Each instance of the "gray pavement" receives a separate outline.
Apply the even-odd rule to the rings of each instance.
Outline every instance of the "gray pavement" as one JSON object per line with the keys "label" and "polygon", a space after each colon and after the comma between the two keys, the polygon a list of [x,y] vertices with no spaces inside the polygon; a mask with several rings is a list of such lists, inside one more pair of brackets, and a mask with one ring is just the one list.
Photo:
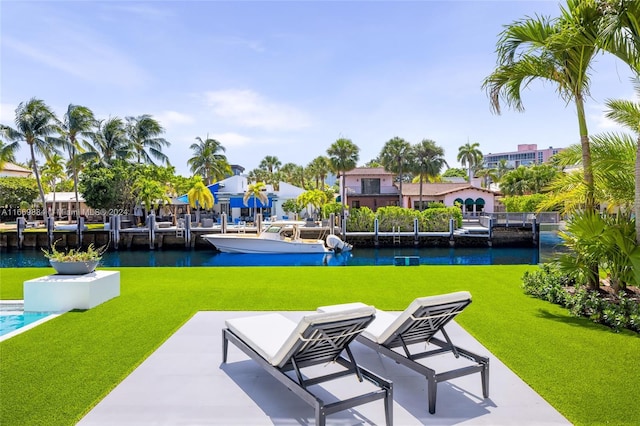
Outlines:
{"label": "gray pavement", "polygon": [[[228,363],[222,364],[221,350],[222,342],[221,333],[225,319],[258,314],[260,312],[205,312],[197,313],[96,406],[77,424],[85,426],[116,425],[314,425],[314,410],[274,379],[230,343]],[[394,363],[358,343],[351,345],[357,362],[394,383],[394,424],[398,426],[423,425],[565,425],[570,423],[486,349],[454,322],[446,328],[455,345],[490,357],[490,398],[483,400],[479,373],[438,384],[436,413],[432,415],[427,411],[426,380],[410,370]],[[384,425],[383,401],[375,401],[327,417],[327,425]],[[347,377],[316,390],[326,397],[344,397],[367,391],[368,382],[360,383],[353,377]],[[430,358],[427,365],[438,370],[439,366],[462,362],[450,356]],[[296,322],[306,312],[282,312]]]}

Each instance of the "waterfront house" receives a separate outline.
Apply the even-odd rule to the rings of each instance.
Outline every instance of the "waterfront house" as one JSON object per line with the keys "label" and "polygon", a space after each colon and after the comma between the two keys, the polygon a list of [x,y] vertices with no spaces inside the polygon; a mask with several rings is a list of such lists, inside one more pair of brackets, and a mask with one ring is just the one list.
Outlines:
{"label": "waterfront house", "polygon": [[[426,207],[429,203],[438,202],[448,206],[461,205],[464,217],[475,217],[480,215],[484,212],[495,212],[496,198],[499,194],[490,190],[474,186],[466,182],[462,183],[423,183],[422,188],[422,204]],[[419,209],[420,205],[420,183],[404,183],[402,188],[403,206]]]}

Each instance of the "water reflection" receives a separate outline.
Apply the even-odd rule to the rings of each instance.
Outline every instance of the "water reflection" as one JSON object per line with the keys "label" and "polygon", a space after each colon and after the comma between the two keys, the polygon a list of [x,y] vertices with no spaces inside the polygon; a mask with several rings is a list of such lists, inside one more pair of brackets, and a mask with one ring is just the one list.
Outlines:
{"label": "water reflection", "polygon": [[[233,266],[354,266],[393,265],[395,256],[418,256],[421,264],[453,265],[538,264],[539,254],[537,247],[530,248],[401,248],[355,249],[350,253],[332,254],[239,254],[219,253],[207,250],[114,251],[105,253],[100,265],[106,267],[138,267],[142,266],[175,267],[208,266],[214,267]],[[49,263],[40,250],[34,250],[0,251],[0,267],[48,267]]]}

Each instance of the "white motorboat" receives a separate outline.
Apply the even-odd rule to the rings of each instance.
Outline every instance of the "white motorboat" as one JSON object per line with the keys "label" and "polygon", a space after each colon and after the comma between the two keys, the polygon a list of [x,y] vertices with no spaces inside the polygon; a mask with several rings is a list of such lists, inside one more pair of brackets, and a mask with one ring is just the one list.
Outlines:
{"label": "white motorboat", "polygon": [[296,253],[300,254],[311,253],[322,253],[346,251],[351,250],[351,245],[344,242],[336,235],[329,235],[325,241],[318,239],[304,239],[300,237],[300,228],[306,223],[302,221],[274,221],[258,234],[237,233],[208,234],[201,236],[223,253],[245,253],[258,254],[281,253]]}

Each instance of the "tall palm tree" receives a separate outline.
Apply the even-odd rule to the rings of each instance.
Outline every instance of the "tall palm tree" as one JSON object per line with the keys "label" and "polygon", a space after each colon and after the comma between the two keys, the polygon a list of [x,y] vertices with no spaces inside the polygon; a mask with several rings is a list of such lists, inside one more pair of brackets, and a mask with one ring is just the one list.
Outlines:
{"label": "tall palm tree", "polygon": [[110,166],[116,159],[126,159],[130,153],[124,123],[119,117],[111,117],[107,119],[99,121],[97,130],[90,135],[91,142],[86,143],[87,151],[76,155],[83,161],[88,161],[92,160],[97,161],[106,166]]}
{"label": "tall palm tree", "polygon": [[419,188],[419,200],[420,210],[423,210],[423,204],[422,200],[423,190],[423,183],[426,179],[430,181],[438,176],[441,172],[443,167],[448,165],[444,157],[444,149],[437,145],[435,141],[428,139],[424,139],[420,142],[412,147],[413,153],[413,160],[414,170],[418,175],[420,185]]}
{"label": "tall palm tree", "polygon": [[126,117],[127,124],[126,126],[127,134],[131,148],[138,163],[144,162],[154,164],[153,158],[163,163],[169,163],[168,157],[162,152],[162,148],[170,146],[170,143],[165,139],[160,137],[165,131],[158,121],[154,119],[151,115],[146,114],[136,117]]}
{"label": "tall palm tree", "polygon": [[[303,188],[305,187],[305,183],[304,168],[301,166],[294,163],[285,163],[280,169],[284,181],[296,186]],[[254,179],[256,182],[262,179]]]}
{"label": "tall palm tree", "polygon": [[483,82],[483,87],[488,91],[493,111],[499,114],[501,101],[518,111],[524,111],[520,90],[534,80],[540,79],[554,83],[562,99],[567,102],[573,101],[576,107],[582,151],[584,182],[587,188],[585,209],[593,210],[594,204],[593,190],[594,186],[589,139],[585,111],[585,98],[589,93],[589,70],[596,51],[596,42],[600,29],[601,14],[598,0],[567,0],[567,8],[561,7],[561,16],[554,19],[546,17],[526,18],[508,25],[501,34],[497,44],[498,66]]}
{"label": "tall palm tree", "polygon": [[402,185],[404,178],[404,173],[408,168],[412,154],[411,149],[411,145],[403,139],[398,137],[394,137],[385,143],[380,153],[379,158],[385,170],[392,173],[396,174],[396,178],[399,183],[399,206],[402,206]]}
{"label": "tall palm tree", "polygon": [[265,180],[264,178],[265,183],[272,184],[277,191],[277,188],[280,176],[277,172],[278,172],[282,164],[280,160],[275,156],[267,156],[259,163],[259,168],[267,171]]}
{"label": "tall palm tree", "polygon": [[49,190],[53,193],[52,210],[52,216],[55,220],[56,212],[56,188],[58,181],[66,177],[64,170],[64,160],[62,156],[57,153],[53,153],[52,155],[48,155],[42,169],[42,180],[47,183]]}
{"label": "tall palm tree", "polygon": [[467,167],[468,171],[468,179],[470,183],[473,177],[473,170],[482,164],[483,155],[479,148],[480,144],[476,142],[474,143],[467,142],[467,143],[459,148],[457,156],[457,159],[463,167]]}
{"label": "tall palm tree", "polygon": [[316,188],[324,190],[325,185],[325,181],[326,177],[330,171],[330,167],[329,159],[325,156],[318,156],[311,161],[308,165],[307,168],[314,178],[316,182]]}
{"label": "tall palm tree", "polygon": [[15,110],[15,129],[4,125],[2,129],[6,137],[14,141],[24,141],[29,147],[31,158],[31,163],[37,183],[40,194],[43,207],[43,219],[47,219],[46,205],[45,196],[36,159],[36,154],[41,155],[55,151],[55,147],[45,139],[55,133],[58,126],[58,121],[55,115],[47,105],[40,99],[33,98],[26,102],[21,102]]}
{"label": "tall palm tree", "polygon": [[82,158],[77,156],[82,150],[81,142],[85,142],[79,138],[88,138],[93,135],[93,131],[98,123],[94,116],[93,112],[88,108],[80,105],[69,104],[61,125],[58,130],[59,137],[54,138],[60,145],[65,146],[69,155],[69,164],[72,173],[74,190],[76,202],[75,209],[79,215],[80,205],[78,190],[78,173],[82,163]]}
{"label": "tall palm tree", "polygon": [[345,173],[355,168],[359,159],[359,148],[350,139],[340,138],[333,143],[328,149],[327,152],[332,170],[338,174],[341,178],[342,182],[341,188],[342,188],[341,200],[344,214],[344,207],[346,204],[346,198]]}
{"label": "tall palm tree", "polygon": [[[606,105],[608,109],[606,112],[606,117],[611,119],[633,131],[637,137],[634,173],[635,178],[634,193],[634,203],[636,238],[637,244],[640,244],[640,103],[624,100],[607,100]],[[640,79],[636,78],[634,84],[636,95],[640,98]]]}
{"label": "tall palm tree", "polygon": [[248,200],[253,197],[253,210],[254,222],[255,222],[256,216],[257,198],[264,204],[268,203],[268,196],[266,192],[266,184],[263,182],[256,182],[249,185],[243,197],[243,203],[248,206]]}
{"label": "tall palm tree", "polygon": [[[640,93],[638,86],[638,80],[640,73],[640,2],[628,1],[607,2],[603,4],[604,17],[602,21],[600,37],[598,39],[599,45],[602,49],[615,55],[629,65],[636,77],[634,84],[636,91],[636,95]],[[625,104],[620,101],[608,101],[609,110],[608,116],[629,128],[639,135],[634,172],[635,178],[635,188],[634,209],[636,220],[636,243],[640,245],[640,135],[638,127],[638,121],[633,122],[636,117],[635,110],[638,104]]]}
{"label": "tall palm tree", "polygon": [[199,142],[191,145],[190,148],[193,152],[193,156],[187,160],[187,164],[190,166],[190,170],[195,174],[202,175],[207,186],[214,182],[212,181],[224,179],[227,175],[231,174],[231,168],[224,153],[226,149],[220,142],[207,136],[205,140],[199,137],[194,138]]}

